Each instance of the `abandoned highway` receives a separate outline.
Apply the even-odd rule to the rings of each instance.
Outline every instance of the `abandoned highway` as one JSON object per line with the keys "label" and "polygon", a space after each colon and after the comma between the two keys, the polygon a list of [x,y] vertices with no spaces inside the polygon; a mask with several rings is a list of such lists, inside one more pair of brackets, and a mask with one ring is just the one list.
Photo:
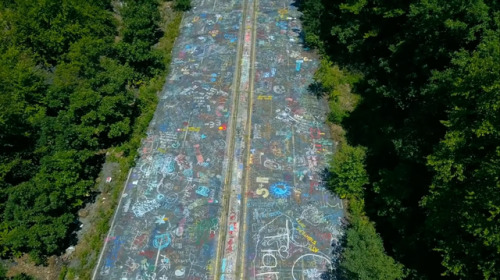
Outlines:
{"label": "abandoned highway", "polygon": [[344,214],[342,201],[324,188],[322,175],[335,148],[326,123],[327,103],[307,91],[319,62],[316,55],[304,48],[301,34],[300,13],[290,0],[195,0],[191,11],[184,15],[181,32],[176,42],[171,69],[147,135],[142,144],[136,166],[130,173],[92,279],[148,280],[187,279],[319,279],[332,265],[332,251],[341,233],[341,221]]}

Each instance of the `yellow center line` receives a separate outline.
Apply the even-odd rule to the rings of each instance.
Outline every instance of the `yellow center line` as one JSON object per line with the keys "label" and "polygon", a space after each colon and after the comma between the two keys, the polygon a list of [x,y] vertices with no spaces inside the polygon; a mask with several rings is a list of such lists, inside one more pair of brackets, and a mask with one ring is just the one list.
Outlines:
{"label": "yellow center line", "polygon": [[[221,252],[225,244],[227,229],[227,220],[230,204],[230,194],[231,186],[230,178],[232,178],[232,168],[234,157],[235,134],[236,128],[238,107],[240,96],[241,65],[245,28],[240,28],[239,41],[235,65],[235,76],[233,82],[233,100],[231,116],[231,123],[229,137],[229,143],[226,154],[228,160],[226,165],[227,171],[224,182],[223,193],[223,197],[221,215],[218,240],[217,243],[217,248],[215,260],[215,268],[214,279],[220,279],[221,267]],[[247,4],[248,0],[245,0],[243,5],[242,20],[241,26],[244,27],[245,25],[247,10]]]}
{"label": "yellow center line", "polygon": [[250,158],[251,142],[252,119],[255,71],[256,49],[256,37],[257,30],[256,26],[258,13],[258,0],[254,0],[253,19],[252,28],[253,28],[250,64],[251,71],[249,85],[249,102],[247,114],[247,122],[246,141],[245,145],[246,151],[246,164],[244,172],[244,182],[242,191],[242,197],[241,210],[242,216],[239,222],[243,224],[243,229],[239,238],[239,241],[242,246],[238,246],[239,253],[238,256],[239,259],[237,269],[240,271],[235,274],[240,275],[240,279],[245,279],[245,260],[247,229],[247,194],[249,186],[251,165],[250,164],[251,156]]}

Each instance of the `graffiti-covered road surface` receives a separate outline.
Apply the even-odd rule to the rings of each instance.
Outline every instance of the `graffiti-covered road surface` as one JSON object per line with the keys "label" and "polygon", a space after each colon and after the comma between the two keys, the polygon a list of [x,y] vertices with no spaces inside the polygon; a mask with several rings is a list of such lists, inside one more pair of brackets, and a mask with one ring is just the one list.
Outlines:
{"label": "graffiti-covered road surface", "polygon": [[326,124],[327,105],[307,91],[319,59],[302,46],[300,15],[292,0],[195,0],[191,11],[185,14],[173,54],[171,73],[168,77],[146,139],[142,143],[136,166],[130,173],[92,279],[149,280],[190,279],[294,279],[320,279],[333,263],[332,251],[341,233],[342,201],[324,189],[322,175],[335,148]]}

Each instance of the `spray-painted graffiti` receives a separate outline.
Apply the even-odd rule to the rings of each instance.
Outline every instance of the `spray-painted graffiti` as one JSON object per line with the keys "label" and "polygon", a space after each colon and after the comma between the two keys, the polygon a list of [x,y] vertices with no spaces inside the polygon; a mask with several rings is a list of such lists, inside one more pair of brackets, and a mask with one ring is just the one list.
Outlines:
{"label": "spray-painted graffiti", "polygon": [[[160,95],[158,107],[139,151],[139,157],[128,181],[114,222],[95,273],[95,279],[140,279],[157,280],[180,279],[213,279],[216,275],[223,279],[318,279],[333,263],[330,253],[342,233],[343,202],[326,191],[321,174],[336,147],[325,124],[327,108],[324,103],[306,92],[318,63],[316,56],[304,49],[299,13],[291,0],[257,0],[232,1],[208,0],[193,0],[193,9],[185,14],[181,26],[181,33],[175,44],[170,74]],[[229,206],[225,203],[230,193]]]}
{"label": "spray-painted graffiti", "polygon": [[121,237],[107,242],[95,279],[174,279],[178,277],[188,279],[209,279],[215,269],[206,265],[214,261],[219,231],[220,204],[225,173],[224,160],[227,148],[228,122],[231,114],[232,92],[238,37],[241,21],[241,3],[233,2],[217,3],[213,0],[196,1],[192,4],[197,8],[186,13],[182,22],[182,29],[173,52],[173,63],[153,119],[139,152],[139,158],[133,171],[117,217],[112,232]]}
{"label": "spray-painted graffiti", "polygon": [[283,182],[278,182],[273,184],[269,187],[269,190],[275,198],[285,198],[291,195],[291,188],[287,183]]}

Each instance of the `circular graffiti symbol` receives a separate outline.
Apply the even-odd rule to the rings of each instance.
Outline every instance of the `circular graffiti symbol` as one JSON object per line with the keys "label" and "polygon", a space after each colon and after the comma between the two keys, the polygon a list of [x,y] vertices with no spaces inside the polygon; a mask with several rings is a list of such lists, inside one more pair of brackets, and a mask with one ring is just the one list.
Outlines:
{"label": "circular graffiti symbol", "polygon": [[272,193],[274,197],[279,198],[285,198],[291,195],[291,186],[284,182],[278,182],[273,184],[269,187],[270,192]]}
{"label": "circular graffiti symbol", "polygon": [[292,267],[292,276],[294,280],[303,279],[319,279],[322,274],[331,268],[331,261],[327,258],[321,255],[313,254],[305,254],[297,258]]}
{"label": "circular graffiti symbol", "polygon": [[170,234],[166,233],[165,234],[157,235],[154,237],[153,244],[154,248],[157,248],[161,250],[168,247],[171,242],[171,239]]}
{"label": "circular graffiti symbol", "polygon": [[273,86],[273,91],[277,94],[281,94],[285,93],[285,87],[281,85],[276,85],[278,86]]}

